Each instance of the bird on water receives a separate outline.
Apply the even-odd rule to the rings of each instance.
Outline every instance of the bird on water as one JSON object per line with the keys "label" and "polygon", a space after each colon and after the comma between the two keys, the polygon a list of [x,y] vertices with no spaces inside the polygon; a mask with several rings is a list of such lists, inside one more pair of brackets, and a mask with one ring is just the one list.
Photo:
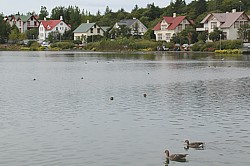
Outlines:
{"label": "bird on water", "polygon": [[178,161],[182,162],[186,161],[186,156],[189,154],[171,154],[170,156],[169,150],[165,150],[166,158],[172,161]]}
{"label": "bird on water", "polygon": [[185,142],[187,146],[187,148],[204,148],[204,142],[189,142],[189,140],[185,140]]}

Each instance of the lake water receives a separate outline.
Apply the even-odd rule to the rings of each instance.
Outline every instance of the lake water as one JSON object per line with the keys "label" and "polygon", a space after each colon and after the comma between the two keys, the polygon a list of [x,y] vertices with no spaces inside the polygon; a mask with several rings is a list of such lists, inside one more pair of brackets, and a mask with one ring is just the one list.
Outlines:
{"label": "lake water", "polygon": [[[188,153],[187,163],[171,162],[168,165],[209,166],[250,166],[250,55],[222,58],[203,54],[158,54],[152,55],[148,54],[126,55],[79,52],[0,52],[0,166],[84,166],[164,166],[165,158],[164,150],[168,149],[171,153]],[[185,138],[191,141],[202,141],[206,143],[205,150],[183,149]],[[110,100],[111,96],[115,100]],[[148,94],[145,98],[144,93]]]}

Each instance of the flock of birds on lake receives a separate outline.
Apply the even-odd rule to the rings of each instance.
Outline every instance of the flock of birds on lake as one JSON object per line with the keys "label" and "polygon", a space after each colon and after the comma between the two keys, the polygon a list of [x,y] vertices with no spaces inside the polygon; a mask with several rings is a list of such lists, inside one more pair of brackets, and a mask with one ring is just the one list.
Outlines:
{"label": "flock of birds on lake", "polygon": [[[165,150],[165,152],[164,152],[166,155],[166,160],[165,164],[167,165],[169,164],[169,160],[172,161],[182,162],[186,162],[187,160],[186,161],[186,156],[188,156],[188,154],[180,154],[182,153],[176,154],[170,154],[169,150]],[[206,143],[202,142],[189,142],[189,140],[185,140],[186,147],[185,145],[184,149],[195,148],[193,149],[203,150],[204,148],[204,144]]]}

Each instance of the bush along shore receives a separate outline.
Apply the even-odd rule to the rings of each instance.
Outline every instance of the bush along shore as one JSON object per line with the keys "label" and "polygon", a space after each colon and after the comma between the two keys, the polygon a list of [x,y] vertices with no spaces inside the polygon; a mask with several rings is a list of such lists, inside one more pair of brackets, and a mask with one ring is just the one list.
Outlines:
{"label": "bush along shore", "polygon": [[0,50],[11,51],[45,51],[45,50],[49,51],[72,50],[76,50],[99,51],[125,51],[129,52],[136,51],[142,51],[146,52],[155,51],[184,51],[207,52],[213,52],[217,54],[241,54],[242,42],[241,40],[228,40],[203,43],[205,42],[198,42],[192,45],[188,45],[188,49],[184,48],[183,45],[177,44],[170,42],[157,42],[153,40],[138,39],[126,38],[120,38],[115,40],[107,39],[103,39],[97,42],[94,42],[82,44],[78,42],[74,41],[65,41],[52,43],[45,46],[40,44],[36,41],[29,41],[26,45],[16,44],[4,44],[0,45]]}

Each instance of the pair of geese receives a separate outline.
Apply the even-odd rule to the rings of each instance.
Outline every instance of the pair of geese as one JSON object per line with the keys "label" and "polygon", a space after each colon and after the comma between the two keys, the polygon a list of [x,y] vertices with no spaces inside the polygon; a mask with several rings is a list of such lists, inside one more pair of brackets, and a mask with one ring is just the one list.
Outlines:
{"label": "pair of geese", "polygon": [[[165,150],[166,157],[168,160],[175,161],[186,161],[186,156],[189,154],[171,154],[170,155],[169,150]],[[185,149],[193,148],[198,149],[203,149],[204,147],[204,143],[202,142],[189,142],[189,140],[185,140],[186,145]]]}

